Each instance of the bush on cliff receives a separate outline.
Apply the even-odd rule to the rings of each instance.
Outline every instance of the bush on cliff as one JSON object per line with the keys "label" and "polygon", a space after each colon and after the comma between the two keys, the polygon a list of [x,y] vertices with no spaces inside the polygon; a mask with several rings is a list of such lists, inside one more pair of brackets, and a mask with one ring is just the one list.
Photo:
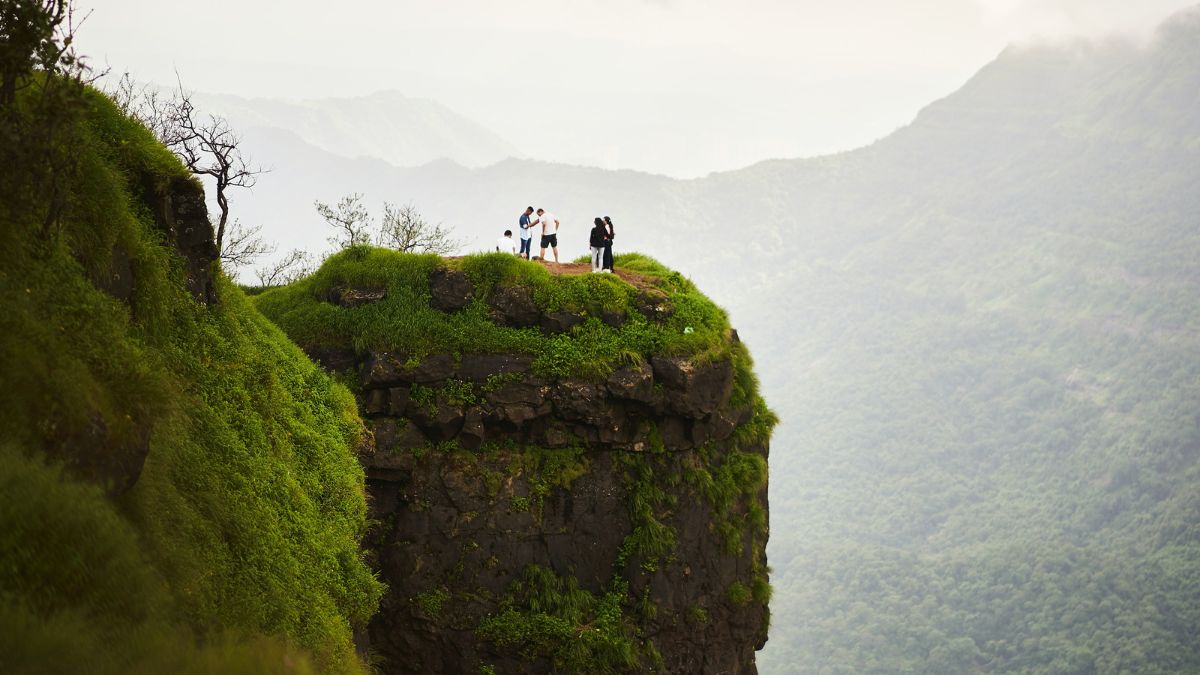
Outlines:
{"label": "bush on cliff", "polygon": [[351,629],[366,622],[378,602],[381,587],[361,559],[357,541],[365,525],[364,477],[353,455],[363,430],[350,394],[318,370],[214,268],[210,304],[189,291],[188,261],[174,251],[155,210],[202,189],[170,153],[95,90],[70,91],[51,116],[38,95],[48,80],[36,80],[2,115],[4,177],[0,183],[0,410],[0,643],[0,670],[304,672],[310,662],[325,671],[359,670]]}

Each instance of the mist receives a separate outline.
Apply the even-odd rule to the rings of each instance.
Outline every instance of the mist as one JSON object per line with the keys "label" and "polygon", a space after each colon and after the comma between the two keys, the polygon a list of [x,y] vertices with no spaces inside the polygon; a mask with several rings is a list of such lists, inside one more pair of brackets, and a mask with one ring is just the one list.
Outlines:
{"label": "mist", "polygon": [[[682,178],[740,168],[764,159],[821,155],[865,145],[908,123],[922,106],[953,91],[1011,42],[1116,33],[1146,33],[1166,15],[1188,4],[1185,0],[1152,0],[1144,3],[927,0],[902,4],[863,0],[836,5],[756,0],[750,3],[623,0],[617,3],[526,1],[516,2],[366,3],[356,12],[334,12],[322,3],[208,3],[204,12],[185,11],[169,3],[117,1],[98,8],[88,20],[90,56],[119,72],[127,70],[146,81],[173,83],[177,70],[187,86],[200,92],[293,100],[351,97],[392,90],[411,97],[432,99],[495,132],[527,157],[554,162],[659,173]],[[146,26],[179,26],[177,30],[144,30]]]}
{"label": "mist", "polygon": [[[228,190],[231,221],[255,229],[272,249],[248,262],[198,266],[232,302],[197,334],[226,340],[222,321],[242,311],[250,328],[227,339],[238,348],[265,338],[292,372],[324,364],[288,385],[286,442],[315,415],[344,437],[421,435],[411,409],[432,427],[443,403],[458,428],[412,455],[413,463],[449,458],[470,414],[482,441],[487,396],[517,382],[517,417],[567,405],[545,393],[565,382],[585,394],[611,390],[586,378],[641,367],[658,445],[668,427],[692,444],[678,455],[713,453],[705,429],[761,424],[770,438],[766,511],[737,502],[698,528],[740,555],[765,542],[766,563],[748,552],[753,583],[713,588],[675,555],[673,533],[637,574],[677,575],[634,598],[616,584],[559,584],[552,602],[533,602],[543,624],[562,625],[568,647],[513,629],[479,649],[479,672],[570,671],[599,623],[574,619],[615,596],[617,621],[653,652],[654,634],[631,625],[749,632],[770,617],[767,643],[723,647],[746,673],[1084,673],[1200,672],[1200,274],[1200,6],[1193,0],[923,0],[903,3],[664,0],[370,3],[350,12],[326,3],[211,1],[200,11],[166,2],[114,0],[89,14],[79,42],[109,89],[122,73],[161,93],[182,85],[199,111],[226,118],[258,173],[254,188]],[[450,560],[436,590],[384,599],[385,611],[423,628],[379,638],[394,659],[382,671],[455,669],[459,641],[484,644],[482,622],[454,611],[500,597],[456,585],[474,541],[396,565],[412,542],[398,534],[377,558],[414,577]],[[608,215],[616,278],[568,265],[496,255],[528,204],[561,220],[553,255],[567,264],[598,253],[593,222]],[[482,509],[414,499],[407,465],[380,450],[374,489],[395,523],[411,515],[431,539],[476,521]],[[660,396],[663,357],[685,360],[679,380],[731,358],[726,393],[753,391],[730,421],[710,409],[685,420]],[[95,135],[132,125],[151,159],[94,181],[123,189],[87,215],[149,195],[164,204],[159,183],[200,189],[129,116],[118,111]],[[278,438],[266,435],[279,378],[265,364],[201,353],[184,374],[248,377],[247,391],[211,396],[231,409],[250,401],[267,411],[238,422],[274,454]],[[696,503],[639,494],[635,510],[666,522],[744,479],[733,462],[700,476],[679,459],[678,473],[646,471]],[[401,205],[444,229],[456,244],[423,257],[378,250],[384,209]],[[120,260],[169,238],[131,206],[122,225],[147,240],[79,236],[113,259],[61,253],[63,269],[121,273]],[[515,495],[505,515],[544,525],[530,503],[562,489],[564,514],[582,513],[591,493],[572,501],[570,482],[591,466],[513,464],[501,468],[536,476],[543,494]],[[500,369],[535,363],[522,341],[592,364],[586,376],[563,368],[525,382],[517,369],[484,373],[480,386],[417,370],[459,368],[466,357]],[[368,235],[342,237],[316,206],[359,195]],[[164,311],[168,291],[155,289],[148,317],[208,317],[205,299],[179,291],[181,310]],[[314,266],[284,283],[260,273],[289,254],[308,254]],[[471,482],[500,484],[495,466],[472,476],[437,474],[438,499]],[[659,613],[653,597],[683,589],[701,599],[684,611]],[[316,381],[339,407],[312,411],[303,397]],[[139,315],[98,292],[114,325]],[[603,303],[627,293],[637,304],[616,319]],[[398,334],[412,339],[418,357],[379,345]],[[125,261],[128,296],[138,298],[140,268]],[[519,300],[555,305],[510,321]],[[144,386],[150,393],[184,388],[182,376]],[[514,278],[536,286],[493,303]],[[348,654],[350,623],[333,614]],[[73,324],[43,321],[56,340]],[[205,177],[210,216],[217,213],[212,180]],[[738,567],[716,553],[703,566]],[[171,165],[156,184],[146,167]],[[641,459],[657,449],[619,448]],[[559,601],[575,618],[550,616]],[[123,162],[128,147],[102,147]],[[136,363],[141,342],[120,357]]]}

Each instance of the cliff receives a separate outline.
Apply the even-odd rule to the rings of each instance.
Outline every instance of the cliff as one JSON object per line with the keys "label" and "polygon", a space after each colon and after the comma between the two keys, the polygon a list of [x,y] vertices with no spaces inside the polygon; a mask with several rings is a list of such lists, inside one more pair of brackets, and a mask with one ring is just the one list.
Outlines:
{"label": "cliff", "polygon": [[748,353],[723,313],[680,276],[639,255],[618,257],[616,275],[553,275],[537,264],[495,254],[449,260],[362,248],[338,254],[310,279],[260,295],[255,303],[309,353],[353,387],[374,440],[362,452],[374,522],[366,541],[388,589],[364,639],[381,659],[382,672],[603,672],[752,673],[768,627],[766,457],[774,418],[758,395]]}
{"label": "cliff", "polygon": [[362,672],[352,635],[375,611],[381,589],[358,548],[366,517],[364,475],[354,453],[364,431],[351,394],[312,364],[220,271],[200,184],[147,130],[123,115],[103,94],[66,82],[43,78],[32,81],[15,102],[0,109],[0,378],[0,672]]}

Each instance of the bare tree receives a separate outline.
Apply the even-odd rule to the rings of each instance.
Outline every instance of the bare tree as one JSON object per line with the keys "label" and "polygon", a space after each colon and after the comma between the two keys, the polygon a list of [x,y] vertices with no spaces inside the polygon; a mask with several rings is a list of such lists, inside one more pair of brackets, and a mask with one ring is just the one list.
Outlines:
{"label": "bare tree", "polygon": [[450,231],[440,223],[432,225],[426,221],[412,203],[398,206],[385,202],[383,215],[377,240],[379,245],[389,247],[403,252],[449,254],[462,246],[463,242],[452,237]]}
{"label": "bare tree", "polygon": [[261,226],[244,226],[236,218],[230,227],[224,244],[220,250],[220,258],[223,264],[235,272],[239,269],[251,264],[261,256],[275,251],[275,245],[266,242],[261,235]]}
{"label": "bare tree", "polygon": [[327,240],[338,249],[369,243],[370,215],[361,203],[362,194],[355,193],[344,197],[334,207],[319,201],[313,201],[317,212],[329,225],[335,228],[335,234]]}
{"label": "bare tree", "polygon": [[226,243],[230,212],[229,188],[252,188],[265,169],[253,164],[241,148],[241,139],[224,117],[212,114],[202,114],[197,111],[190,94],[177,79],[177,87],[167,95],[150,86],[138,86],[126,72],[108,94],[123,111],[141,122],[195,174],[211,178],[215,186],[215,197],[219,212],[215,225],[217,245],[223,260],[245,260],[247,253],[267,253],[259,237],[256,247],[244,248],[255,238],[237,237],[242,249],[228,251]]}
{"label": "bare tree", "polygon": [[180,82],[171,109],[173,128],[163,140],[194,174],[208,176],[215,181],[215,195],[219,210],[216,232],[216,242],[219,250],[224,251],[224,237],[229,215],[228,188],[251,188],[256,184],[257,178],[264,170],[250,163],[240,148],[241,138],[233,130],[226,119],[220,116],[209,114],[201,118],[195,109],[190,96]]}
{"label": "bare tree", "polygon": [[256,273],[261,287],[272,287],[290,284],[314,272],[314,261],[312,255],[305,251],[298,249],[294,249],[271,265],[259,268]]}

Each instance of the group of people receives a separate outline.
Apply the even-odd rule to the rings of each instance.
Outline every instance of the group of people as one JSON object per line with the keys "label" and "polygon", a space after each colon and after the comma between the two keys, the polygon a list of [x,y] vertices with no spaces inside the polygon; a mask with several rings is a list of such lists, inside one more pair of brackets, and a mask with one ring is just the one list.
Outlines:
{"label": "group of people", "polygon": [[[512,230],[505,230],[504,234],[497,242],[496,251],[511,253],[530,260],[534,228],[540,226],[540,252],[539,259],[546,260],[547,249],[551,250],[555,264],[559,262],[557,234],[561,224],[555,216],[541,208],[535,209],[530,205],[519,218],[519,240],[514,242]],[[606,216],[595,218],[589,241],[591,251],[592,271],[611,273],[613,269],[612,241],[615,236],[612,220]]]}

